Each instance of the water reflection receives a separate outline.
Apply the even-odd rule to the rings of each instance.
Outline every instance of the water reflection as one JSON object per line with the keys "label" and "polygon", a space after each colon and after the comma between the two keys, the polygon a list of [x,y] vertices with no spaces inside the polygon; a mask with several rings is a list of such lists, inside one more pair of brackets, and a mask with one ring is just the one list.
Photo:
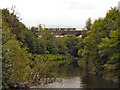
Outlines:
{"label": "water reflection", "polygon": [[59,81],[56,81],[52,83],[44,85],[39,85],[32,88],[118,88],[118,84],[109,80],[106,80],[98,77],[92,74],[88,73],[88,71],[84,69],[84,70],[80,67],[78,66],[76,62],[72,62],[70,63],[65,63],[61,65],[59,65],[59,67],[53,69],[54,71],[55,72],[61,76],[62,76],[62,81],[58,82]]}

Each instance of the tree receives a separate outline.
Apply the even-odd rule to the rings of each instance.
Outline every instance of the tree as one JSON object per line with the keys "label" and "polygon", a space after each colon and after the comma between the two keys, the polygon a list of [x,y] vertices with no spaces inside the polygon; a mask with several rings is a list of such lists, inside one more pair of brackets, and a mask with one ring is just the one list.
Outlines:
{"label": "tree", "polygon": [[[31,70],[29,66],[29,55],[27,51],[26,52],[26,48],[21,48],[21,44],[23,44],[16,40],[16,37],[13,36],[15,35],[11,33],[10,30],[11,30],[7,24],[5,24],[4,20],[3,22],[2,28],[3,34],[2,33],[3,37],[3,42],[4,44],[2,46],[2,67],[3,65],[2,70],[2,76],[3,76],[2,78],[3,88],[10,88],[8,87],[13,86],[17,84],[20,84],[20,82],[24,82],[23,81],[28,79],[29,77],[29,75]],[[5,42],[7,43],[4,43]]]}
{"label": "tree", "polygon": [[[111,55],[109,49],[110,51],[110,47],[108,50],[103,48],[104,54],[101,58],[101,55],[103,55],[98,52],[101,51],[101,48],[99,48],[99,44],[103,42],[102,38],[108,37],[106,38],[111,38],[110,33],[111,31],[115,31],[117,30],[119,26],[118,22],[120,18],[119,16],[120,14],[118,11],[119,10],[115,8],[111,8],[111,10],[109,10],[109,12],[105,15],[107,16],[103,18],[99,18],[97,21],[96,19],[92,25],[91,30],[87,31],[87,35],[83,40],[84,46],[84,50],[82,52],[82,57],[85,58],[88,63],[89,66],[90,64],[91,68],[92,66],[91,71],[98,73],[103,73],[104,71],[103,67],[105,63],[107,63],[109,59],[109,57],[105,55]],[[113,41],[112,43],[114,43]]]}
{"label": "tree", "polygon": [[72,36],[67,36],[67,38],[65,42],[65,44],[68,49],[68,53],[72,55],[73,56],[78,56],[77,51],[78,53],[78,49],[79,37],[74,36],[70,35]]}
{"label": "tree", "polygon": [[[109,69],[116,70],[116,67],[117,69],[120,62],[119,60],[120,56],[119,46],[120,44],[120,36],[119,38],[120,34],[120,28],[118,29],[115,31],[111,31],[109,37],[110,35],[110,38],[106,37],[102,39],[103,42],[98,45],[101,49],[99,52],[101,56],[102,59],[106,60],[105,63],[106,61],[106,65],[104,62],[105,65],[103,66],[108,65],[110,66],[105,68],[108,70]],[[102,57],[108,57],[106,59]],[[114,67],[114,68],[111,67],[115,66]],[[112,68],[109,68],[110,67]]]}
{"label": "tree", "polygon": [[68,53],[68,48],[66,46],[65,42],[67,38],[65,37],[57,37],[54,43],[53,44],[53,52],[51,53],[56,54],[63,54],[67,55]]}
{"label": "tree", "polygon": [[54,38],[55,36],[50,32],[52,31],[45,30],[44,31],[40,31],[40,36],[39,40],[41,48],[42,48],[41,51],[42,54],[46,54],[50,53],[51,55],[52,51]]}
{"label": "tree", "polygon": [[91,18],[87,18],[89,19],[86,21],[86,28],[85,26],[86,30],[91,30],[92,22]]}

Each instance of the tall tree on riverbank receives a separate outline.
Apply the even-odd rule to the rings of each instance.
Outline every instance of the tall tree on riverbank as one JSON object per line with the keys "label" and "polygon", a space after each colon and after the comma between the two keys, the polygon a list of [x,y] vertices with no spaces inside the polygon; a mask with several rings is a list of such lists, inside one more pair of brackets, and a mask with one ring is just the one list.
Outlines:
{"label": "tall tree on riverbank", "polygon": [[[119,24],[118,23],[120,19],[119,14],[120,14],[117,8],[115,7],[116,8],[111,8],[106,15],[106,17],[102,18],[97,19],[99,20],[95,20],[90,31],[87,31],[87,38],[86,36],[83,40],[84,45],[84,49],[82,53],[83,58],[86,60],[87,60],[88,64],[89,65],[91,66],[91,70],[96,73],[103,74],[104,70],[105,70],[103,65],[107,63],[109,60],[110,62],[110,57],[105,55],[111,55],[112,52],[108,52],[104,52],[104,55],[103,55],[98,52],[102,50],[101,49],[105,50],[106,51],[106,49],[102,47],[106,42],[107,45],[110,40],[111,43],[115,43],[111,38],[115,39],[116,40],[117,40],[117,36],[116,38],[112,36],[113,34],[111,33],[115,33],[114,34],[119,31],[116,30],[120,30],[117,28],[119,28]],[[108,47],[109,50],[113,48],[112,46],[112,48]],[[116,44],[115,48],[116,47],[117,47],[118,44]],[[101,46],[102,48],[100,48],[99,43]],[[105,38],[106,36],[106,39],[101,39],[104,38]],[[117,41],[115,42],[117,43]],[[107,54],[108,53],[110,54]]]}
{"label": "tall tree on riverbank", "polygon": [[22,42],[21,44],[18,40],[17,42],[15,35],[12,33],[11,32],[11,27],[10,29],[8,24],[10,23],[8,23],[3,20],[2,23],[2,35],[3,39],[2,52],[2,57],[3,55],[2,62],[2,77],[3,75],[2,80],[3,82],[2,83],[4,88],[9,88],[11,86],[17,85],[18,83],[23,82],[25,82],[23,81],[29,78],[30,70],[31,70],[29,66],[29,55],[27,51],[26,52],[26,48],[21,48]]}

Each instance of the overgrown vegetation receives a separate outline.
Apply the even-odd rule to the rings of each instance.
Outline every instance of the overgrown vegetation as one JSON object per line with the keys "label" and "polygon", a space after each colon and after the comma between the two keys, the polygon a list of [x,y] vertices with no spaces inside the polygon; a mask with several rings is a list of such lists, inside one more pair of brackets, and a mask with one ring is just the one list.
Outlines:
{"label": "overgrown vegetation", "polygon": [[[91,27],[91,30],[87,30],[82,38],[82,42],[81,46],[83,43],[83,48],[80,48],[78,55],[82,57],[85,61],[86,59],[87,65],[91,66],[90,71],[102,76],[102,77],[110,79],[117,81],[118,79],[118,74],[120,71],[120,54],[119,50],[120,40],[120,14],[117,8],[110,8],[112,9],[108,11],[106,15],[106,17],[95,20]],[[85,24],[88,25],[92,25],[90,24]]]}
{"label": "overgrown vegetation", "polygon": [[[38,78],[56,77],[57,75],[50,68],[68,61],[64,59],[75,57],[79,57],[82,59],[77,62],[80,63],[85,64],[90,67],[90,72],[94,72],[96,74],[100,75],[105,78],[108,78],[113,80],[117,80],[118,78],[118,72],[120,72],[120,59],[119,61],[120,56],[119,47],[120,43],[119,38],[120,40],[120,14],[117,8],[111,8],[104,18],[100,18],[91,23],[91,19],[89,18],[86,23],[85,29],[82,33],[82,37],[71,36],[57,37],[56,39],[55,35],[51,34],[51,32],[46,29],[42,30],[41,26],[39,26],[40,30],[39,32],[37,27],[33,27],[29,29],[21,22],[17,16],[14,11],[10,13],[8,9],[2,9],[2,53],[3,59],[2,57],[3,70],[2,75],[3,73],[3,88],[18,87],[22,87],[23,83],[28,82],[30,83],[35,81],[36,77],[36,75],[40,77]],[[53,62],[57,60],[61,60],[62,61]]]}
{"label": "overgrown vegetation", "polygon": [[[41,29],[41,31],[38,31],[36,27],[31,27],[33,28],[29,29],[18,19],[20,18],[15,15],[15,9],[11,14],[8,9],[2,9],[2,50],[3,58],[2,62],[3,66],[3,88],[9,88],[14,87],[18,88],[19,87],[23,87],[23,83],[27,82],[32,83],[30,82],[34,82],[36,75],[39,75],[39,78],[55,77],[56,75],[56,74],[50,71],[50,66],[51,68],[53,64],[56,65],[60,63],[64,63],[65,62],[64,60],[73,56],[70,55],[75,55],[71,52],[74,48],[68,49],[71,47],[67,45],[71,44],[72,46],[72,41],[68,42],[67,41],[74,36],[69,37],[59,38],[55,38],[55,37],[52,33],[51,35],[51,31],[46,30],[42,30],[41,26],[39,26]],[[61,60],[63,61],[59,61],[56,63],[53,62],[51,63],[47,61],[55,61],[57,60]],[[73,39],[75,43],[75,45],[77,44],[76,40],[79,41],[74,37]],[[34,73],[33,74],[33,75],[30,74]]]}

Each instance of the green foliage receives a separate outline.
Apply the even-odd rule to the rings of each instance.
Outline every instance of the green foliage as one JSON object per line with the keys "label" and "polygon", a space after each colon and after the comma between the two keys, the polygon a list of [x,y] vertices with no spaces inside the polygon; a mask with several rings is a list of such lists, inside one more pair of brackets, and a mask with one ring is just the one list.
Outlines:
{"label": "green foliage", "polygon": [[[15,87],[15,85],[22,86],[23,82],[28,81],[30,82],[35,80],[37,74],[38,75],[44,78],[51,77],[55,77],[58,75],[54,72],[53,68],[62,64],[71,61],[69,60],[64,60],[73,56],[81,57],[81,61],[80,59],[77,63],[86,64],[91,67],[90,69],[95,72],[99,74],[105,74],[110,77],[114,77],[115,80],[118,75],[117,74],[120,70],[119,66],[120,64],[120,59],[119,61],[120,55],[119,49],[120,41],[120,26],[118,22],[119,22],[120,18],[120,14],[116,8],[111,8],[106,15],[106,17],[95,20],[93,24],[91,23],[91,19],[89,18],[86,23],[86,28],[87,30],[82,31],[82,37],[71,36],[59,37],[56,38],[52,33],[52,32],[47,30],[46,28],[44,31],[41,25],[39,25],[40,32],[37,27],[32,27],[30,31],[24,24],[19,21],[19,17],[16,16],[14,10],[11,14],[8,9],[3,9],[2,12],[2,39],[3,71],[3,86],[4,88]],[[34,72],[33,76],[30,72]]]}
{"label": "green foliage", "polygon": [[[54,62],[42,62],[38,60],[38,61],[36,61],[37,63],[36,64],[35,67],[33,69],[35,72],[38,72],[38,75],[40,75],[41,78],[48,78],[48,77],[58,77],[58,74],[57,73],[55,73],[55,70],[58,69],[56,67],[59,67],[59,65],[63,64],[63,63],[68,63],[69,61],[68,60],[54,61]],[[59,76],[59,77],[61,77]]]}
{"label": "green foliage", "polygon": [[86,68],[86,60],[82,59],[81,58],[78,62],[78,64],[81,68],[85,70]]}
{"label": "green foliage", "polygon": [[67,56],[63,54],[54,54],[56,55],[48,54],[43,54],[39,55],[35,55],[35,60],[43,61],[47,61],[52,60],[50,61],[55,60],[63,60],[71,57],[72,56]]}
{"label": "green foliage", "polygon": [[[4,41],[8,40],[5,44],[3,41],[4,45],[2,46],[3,48],[2,47],[3,51],[2,49],[3,53],[2,51],[3,55],[3,59],[2,61],[3,67],[2,67],[3,69],[3,87],[6,88],[11,84],[13,83],[13,85],[16,83],[22,82],[23,81],[27,79],[28,79],[30,71],[30,67],[29,70],[27,67],[29,67],[28,65],[29,63],[29,55],[26,50],[27,49],[23,48],[20,47],[21,43],[16,40],[17,39],[13,38],[9,40],[7,39],[10,38],[11,38],[10,33],[10,28],[7,28],[9,27],[3,25],[3,29],[2,27],[3,33],[3,39]],[[8,37],[5,35],[9,35]],[[26,70],[27,68],[27,72]]]}
{"label": "green foliage", "polygon": [[5,21],[7,25],[8,23],[9,28],[11,29],[10,32],[16,35],[18,35],[20,31],[24,30],[26,28],[24,24],[22,24],[19,20],[19,16],[18,18],[15,14],[15,12],[14,7],[11,14],[8,9],[2,9],[2,20],[4,23]]}
{"label": "green foliage", "polygon": [[[21,40],[25,46],[26,45],[29,49],[29,52],[32,53],[36,53],[37,51],[37,45],[38,41],[36,37],[35,36],[32,31],[28,30],[26,30],[20,34],[19,37],[20,39],[21,37]],[[21,34],[22,34],[22,35],[21,36]],[[23,38],[23,39],[22,40],[22,38]]]}
{"label": "green foliage", "polygon": [[65,37],[57,37],[54,43],[53,44],[53,54],[58,54],[56,53],[68,55],[68,48],[66,46],[65,42],[67,38]]}
{"label": "green foliage", "polygon": [[119,59],[120,57],[119,45],[120,45],[119,37],[120,33],[120,29],[115,30],[117,31],[111,31],[109,37],[110,35],[110,38],[106,37],[102,39],[103,41],[103,42],[99,44],[99,46],[101,49],[99,52],[101,56],[101,58],[106,57],[107,57],[106,61],[107,61],[105,65],[104,63],[105,70],[110,71],[118,72],[119,68],[120,69],[118,65],[120,65],[119,63],[120,63]]}
{"label": "green foliage", "polygon": [[81,59],[77,62],[85,65],[86,65],[86,60]]}
{"label": "green foliage", "polygon": [[[115,77],[119,76],[117,74],[120,69],[118,66],[120,62],[119,60],[120,56],[119,47],[120,44],[119,39],[120,30],[118,22],[120,19],[120,13],[119,13],[117,8],[111,8],[106,15],[106,17],[102,18],[97,19],[99,20],[95,20],[91,27],[91,30],[89,31],[87,31],[86,36],[83,32],[84,36],[82,38],[82,43],[80,43],[81,46],[83,42],[83,48],[80,48],[78,52],[78,55],[86,60],[89,66],[91,66],[91,71],[96,72],[98,74],[106,74],[107,77],[108,73],[110,77],[109,78]],[[110,74],[111,71],[111,76]]]}
{"label": "green foliage", "polygon": [[89,19],[86,21],[86,28],[85,26],[86,30],[91,30],[92,22],[91,18],[87,18]]}
{"label": "green foliage", "polygon": [[[54,42],[55,35],[51,34],[51,31],[45,30],[37,31],[39,30],[35,27],[32,27],[31,30],[30,30],[24,26],[25,25],[21,23],[16,15],[15,16],[13,11],[13,13],[8,12],[10,11],[6,9],[3,9],[2,12],[3,17],[2,24],[2,38],[3,40],[2,44],[3,64],[3,88],[8,88],[17,86],[18,87],[22,87],[24,82],[28,81],[31,82],[35,80],[37,74],[39,74],[41,78],[42,77],[53,77],[57,75],[55,73],[50,71],[51,70],[50,68],[56,65],[57,65],[67,62],[63,60],[71,57],[68,53],[68,49],[65,44],[66,38],[62,38],[64,40],[61,40],[61,38],[57,38]],[[47,61],[53,61],[55,60],[61,60],[61,61],[50,63]],[[32,74],[31,76],[31,72],[34,72],[33,76]]]}
{"label": "green foliage", "polygon": [[55,35],[51,34],[51,31],[40,31],[40,36],[39,40],[41,48],[42,48],[40,54],[49,54],[50,53],[51,55],[53,48],[53,42],[54,36]]}
{"label": "green foliage", "polygon": [[68,49],[68,53],[69,53],[73,56],[78,56],[77,51],[78,53],[78,45],[80,38],[75,36],[71,36],[73,35],[69,36],[68,36],[65,42],[66,46]]}

